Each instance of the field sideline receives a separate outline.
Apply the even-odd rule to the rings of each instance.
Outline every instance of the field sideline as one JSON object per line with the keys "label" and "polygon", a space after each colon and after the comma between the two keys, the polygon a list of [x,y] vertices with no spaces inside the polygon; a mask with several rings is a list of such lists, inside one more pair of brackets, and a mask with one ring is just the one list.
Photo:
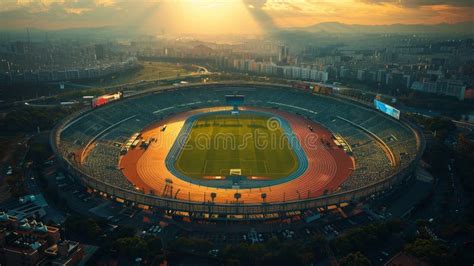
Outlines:
{"label": "field sideline", "polygon": [[198,179],[219,176],[230,176],[232,168],[240,175],[248,177],[252,176],[270,180],[288,176],[298,168],[298,160],[282,127],[278,124],[273,128],[269,127],[270,116],[243,113],[236,115],[228,114],[211,114],[200,117],[195,120],[187,136],[185,144],[181,150],[175,164],[176,170],[189,177]]}
{"label": "field sideline", "polygon": [[[157,142],[152,144],[146,149],[133,149],[119,159],[119,167],[130,182],[138,188],[143,189],[143,193],[154,193],[161,196],[172,185],[173,198],[180,200],[202,202],[205,198],[210,199],[211,193],[218,193],[215,202],[226,203],[232,202],[237,191],[241,196],[240,202],[253,203],[262,203],[261,193],[266,193],[268,202],[277,202],[317,197],[327,192],[335,191],[339,186],[350,175],[354,168],[354,161],[344,151],[332,143],[332,133],[319,124],[301,117],[278,110],[252,107],[241,107],[245,111],[259,112],[280,117],[289,124],[294,135],[299,139],[305,139],[312,134],[316,134],[318,137],[314,147],[300,143],[302,150],[297,155],[303,153],[307,159],[307,165],[302,172],[293,178],[284,177],[268,181],[248,181],[235,188],[225,180],[223,185],[217,180],[194,179],[195,182],[177,176],[174,168],[172,172],[167,162],[186,121],[195,115],[204,113],[231,110],[229,107],[214,107],[186,111],[166,118],[142,130],[141,134],[144,139],[157,138]],[[315,133],[308,130],[308,125],[312,126]],[[166,130],[161,130],[166,124]],[[177,158],[180,153],[175,153]]]}

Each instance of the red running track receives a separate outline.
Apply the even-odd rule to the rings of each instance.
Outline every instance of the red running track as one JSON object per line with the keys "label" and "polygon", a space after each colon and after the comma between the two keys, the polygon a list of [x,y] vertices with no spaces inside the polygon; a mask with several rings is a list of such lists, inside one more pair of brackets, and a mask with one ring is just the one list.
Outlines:
{"label": "red running track", "polygon": [[[231,110],[227,107],[220,108],[206,108],[184,112],[164,120],[143,130],[142,135],[145,140],[151,137],[157,138],[157,142],[150,145],[147,150],[137,149],[131,150],[119,160],[124,174],[134,185],[148,193],[152,191],[157,195],[161,195],[166,185],[166,179],[172,179],[173,193],[177,199],[189,201],[201,202],[210,201],[210,194],[214,191],[217,195],[214,202],[225,203],[235,202],[234,195],[237,192],[241,194],[240,203],[262,203],[261,193],[267,193],[266,202],[279,202],[318,197],[326,193],[332,193],[338,190],[339,186],[348,178],[354,168],[354,161],[343,149],[336,146],[332,140],[331,132],[319,124],[301,117],[278,110],[270,109],[245,107],[242,109],[273,113],[287,120],[305,152],[308,160],[308,166],[305,172],[300,176],[287,182],[271,186],[249,189],[227,189],[201,186],[187,182],[173,175],[167,168],[165,164],[166,157],[187,118],[197,113],[221,110]],[[167,124],[166,130],[161,132],[161,126]],[[313,133],[308,129],[308,125],[312,125]]]}

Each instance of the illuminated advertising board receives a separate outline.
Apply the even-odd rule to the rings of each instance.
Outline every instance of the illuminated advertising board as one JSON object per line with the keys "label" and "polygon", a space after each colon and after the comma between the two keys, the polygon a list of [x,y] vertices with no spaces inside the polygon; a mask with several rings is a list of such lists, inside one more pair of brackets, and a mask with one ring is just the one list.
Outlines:
{"label": "illuminated advertising board", "polygon": [[106,104],[112,101],[118,100],[123,98],[123,94],[122,92],[118,92],[114,94],[104,95],[100,96],[92,100],[92,107],[95,108]]}
{"label": "illuminated advertising board", "polygon": [[376,108],[377,109],[384,113],[385,113],[397,119],[400,119],[400,111],[397,109],[378,100],[374,99],[374,104]]}

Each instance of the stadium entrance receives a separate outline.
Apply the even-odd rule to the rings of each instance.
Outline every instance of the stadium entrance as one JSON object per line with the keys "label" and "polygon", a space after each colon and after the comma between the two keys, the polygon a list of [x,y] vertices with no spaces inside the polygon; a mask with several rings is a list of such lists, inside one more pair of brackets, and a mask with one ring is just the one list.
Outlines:
{"label": "stadium entrance", "polygon": [[243,95],[227,95],[225,96],[226,102],[227,104],[233,107],[232,112],[232,114],[238,114],[239,112],[239,106],[241,106],[244,104],[245,96]]}

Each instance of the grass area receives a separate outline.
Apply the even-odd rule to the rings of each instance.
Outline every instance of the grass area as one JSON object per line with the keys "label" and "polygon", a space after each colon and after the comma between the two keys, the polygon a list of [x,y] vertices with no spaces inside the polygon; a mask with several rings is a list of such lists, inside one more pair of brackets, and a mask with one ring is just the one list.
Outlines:
{"label": "grass area", "polygon": [[[22,84],[14,84],[2,86],[2,100],[6,101],[17,100],[23,100],[45,96],[57,96],[62,100],[71,100],[73,96],[92,95],[100,95],[105,93],[100,90],[105,91],[103,88],[116,86],[144,81],[163,79],[169,79],[187,76],[198,70],[189,65],[178,65],[175,63],[153,62],[145,61],[141,62],[142,66],[135,69],[129,70],[122,73],[118,73],[97,79],[89,80],[75,80],[65,83],[65,89],[59,89],[59,83],[37,84],[33,85],[28,83]],[[41,100],[36,103],[41,104]]]}
{"label": "grass area", "polygon": [[250,114],[233,115],[229,114],[210,114],[199,118],[195,121],[188,135],[184,146],[175,163],[175,168],[186,176],[194,178],[204,178],[208,176],[229,176],[231,169],[240,169],[242,176],[254,176],[269,179],[275,179],[288,176],[298,168],[298,162],[295,154],[284,131],[279,124],[269,126],[269,117]]}
{"label": "grass area", "polygon": [[102,87],[111,86],[124,84],[131,83],[137,83],[143,81],[157,80],[160,79],[176,78],[180,76],[185,76],[191,74],[195,70],[185,66],[176,64],[169,63],[157,62],[146,61],[142,63],[142,67],[122,73],[104,77],[97,81],[90,83],[84,83],[88,85]]}

